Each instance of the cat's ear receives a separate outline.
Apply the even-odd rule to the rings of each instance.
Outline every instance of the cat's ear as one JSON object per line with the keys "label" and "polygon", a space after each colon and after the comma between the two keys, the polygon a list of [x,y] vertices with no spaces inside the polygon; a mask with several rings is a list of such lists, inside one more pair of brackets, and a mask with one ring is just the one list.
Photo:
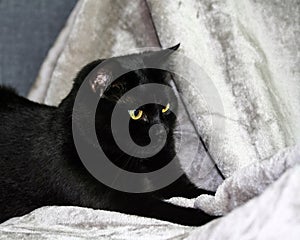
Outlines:
{"label": "cat's ear", "polygon": [[158,56],[157,54],[159,60],[162,62],[166,61],[169,57],[171,55],[180,47],[180,43],[178,43],[178,44],[172,47],[165,49],[162,50],[158,52]]}
{"label": "cat's ear", "polygon": [[126,91],[126,82],[122,81],[114,81],[112,82],[113,79],[111,66],[104,66],[104,67],[97,70],[92,76],[89,80],[89,85],[93,93],[95,93],[110,101],[117,101]]}
{"label": "cat's ear", "polygon": [[170,50],[175,51],[180,47],[180,43],[176,44],[175,46],[168,48]]}
{"label": "cat's ear", "polygon": [[112,74],[110,70],[104,68],[100,68],[93,74],[89,80],[89,84],[91,89],[94,93],[98,93],[101,95],[102,95],[106,87],[107,86],[108,86],[112,78]]}
{"label": "cat's ear", "polygon": [[162,50],[151,53],[149,57],[146,61],[152,61],[156,63],[157,64],[161,64],[165,63],[174,52],[180,47],[180,43],[178,43],[178,44],[174,46],[169,48],[163,49]]}

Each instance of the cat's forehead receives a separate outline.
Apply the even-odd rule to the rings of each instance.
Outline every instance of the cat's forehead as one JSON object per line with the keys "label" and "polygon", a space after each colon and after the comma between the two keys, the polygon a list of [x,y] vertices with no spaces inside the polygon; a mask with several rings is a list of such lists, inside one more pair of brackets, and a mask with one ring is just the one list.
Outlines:
{"label": "cat's forehead", "polygon": [[169,80],[170,82],[171,77],[170,73],[167,72],[167,71],[160,69],[147,68],[143,68],[135,71],[133,71],[133,73],[139,81],[139,84],[151,83],[168,84]]}
{"label": "cat's forehead", "polygon": [[119,103],[123,104],[123,107],[127,108],[133,104],[137,106],[144,106],[146,101],[148,105],[149,104],[157,104],[165,106],[169,103],[173,105],[173,106],[177,105],[177,102],[175,93],[171,87],[165,84],[159,84],[162,86],[159,86],[160,90],[161,91],[149,90],[149,84],[145,83],[140,83],[138,86],[133,88],[134,89],[136,89],[135,94],[130,94],[132,89],[126,89],[125,88],[126,93],[130,93],[124,95],[120,98],[119,97],[118,101],[121,100]]}
{"label": "cat's forehead", "polygon": [[[159,69],[150,69],[146,68],[148,69],[141,69],[133,71],[125,75],[124,75],[122,79],[120,79],[120,84],[125,83],[126,87],[122,90],[127,91],[133,88],[138,87],[140,93],[139,96],[140,97],[144,96],[144,94],[150,94],[157,97],[162,98],[168,98],[170,94],[170,90],[169,92],[167,88],[170,88],[169,81],[170,83],[171,77],[171,76],[167,71]],[[152,90],[150,93],[148,88],[149,84],[154,84],[158,84],[157,87],[161,90],[159,91]]]}

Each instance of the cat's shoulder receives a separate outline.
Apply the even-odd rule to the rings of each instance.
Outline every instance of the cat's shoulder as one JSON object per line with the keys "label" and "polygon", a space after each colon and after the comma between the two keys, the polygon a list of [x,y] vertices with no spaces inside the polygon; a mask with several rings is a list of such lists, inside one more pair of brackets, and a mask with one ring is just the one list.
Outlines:
{"label": "cat's shoulder", "polygon": [[18,96],[18,95],[15,89],[11,87],[2,85],[0,85],[0,97],[13,97]]}
{"label": "cat's shoulder", "polygon": [[10,102],[14,102],[20,100],[20,97],[14,88],[6,86],[0,85],[0,104],[2,104]]}
{"label": "cat's shoulder", "polygon": [[18,106],[16,105],[26,106],[39,105],[19,95],[15,89],[11,87],[7,86],[0,85],[0,106],[2,110],[6,108],[7,107]]}

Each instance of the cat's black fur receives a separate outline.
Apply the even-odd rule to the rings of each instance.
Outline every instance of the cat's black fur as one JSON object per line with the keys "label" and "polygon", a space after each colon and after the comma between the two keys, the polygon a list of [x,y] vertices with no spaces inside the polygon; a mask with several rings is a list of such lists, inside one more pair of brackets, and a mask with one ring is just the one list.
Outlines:
{"label": "cat's black fur", "polygon": [[[24,215],[37,208],[48,205],[70,205],[115,211],[165,220],[181,224],[198,226],[206,223],[215,218],[197,209],[181,207],[163,201],[162,199],[177,196],[192,198],[208,191],[196,188],[185,175],[164,189],[153,192],[136,194],[121,192],[110,188],[96,180],[85,168],[77,154],[72,135],[72,111],[75,97],[80,85],[87,76],[102,60],[98,60],[89,64],[81,70],[75,79],[73,89],[57,108],[35,103],[17,95],[14,90],[4,87],[0,87],[0,223],[12,217]],[[117,99],[125,92],[138,85],[150,83],[168,84],[169,74],[161,70],[149,69],[143,69],[125,74],[119,79],[105,92],[105,96],[99,103],[96,118],[96,129],[100,144],[113,163],[120,167],[133,172],[146,172],[156,170],[167,164],[175,154],[173,132],[176,118],[174,113],[162,114],[161,110],[164,106],[151,104],[142,107],[146,118],[130,122],[130,131],[132,139],[139,145],[145,145],[149,143],[148,129],[152,124],[159,123],[164,125],[168,133],[167,143],[157,155],[148,159],[136,159],[122,153],[116,145],[111,134],[110,123],[111,113]],[[91,85],[90,98],[97,94],[97,85]],[[87,114],[86,117],[94,117]]]}

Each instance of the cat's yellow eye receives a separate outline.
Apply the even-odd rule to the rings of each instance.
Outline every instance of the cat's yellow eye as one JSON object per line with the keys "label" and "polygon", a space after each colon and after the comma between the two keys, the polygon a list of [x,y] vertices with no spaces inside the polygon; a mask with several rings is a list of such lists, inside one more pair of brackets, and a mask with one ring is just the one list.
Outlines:
{"label": "cat's yellow eye", "polygon": [[165,106],[166,107],[162,109],[162,113],[166,113],[169,109],[170,108],[170,104],[169,103]]}
{"label": "cat's yellow eye", "polygon": [[143,113],[143,111],[141,110],[130,110],[128,111],[130,116],[133,120],[137,120],[141,118]]}

